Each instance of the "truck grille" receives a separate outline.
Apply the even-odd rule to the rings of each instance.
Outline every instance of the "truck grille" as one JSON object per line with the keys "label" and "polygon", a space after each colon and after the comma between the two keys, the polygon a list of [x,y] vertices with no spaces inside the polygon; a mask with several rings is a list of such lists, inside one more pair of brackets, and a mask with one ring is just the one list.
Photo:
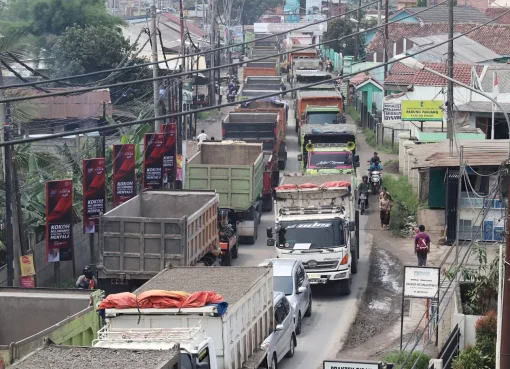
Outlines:
{"label": "truck grille", "polygon": [[340,260],[322,261],[314,261],[312,260],[304,264],[305,270],[328,270],[332,269],[333,270],[337,268],[339,261]]}

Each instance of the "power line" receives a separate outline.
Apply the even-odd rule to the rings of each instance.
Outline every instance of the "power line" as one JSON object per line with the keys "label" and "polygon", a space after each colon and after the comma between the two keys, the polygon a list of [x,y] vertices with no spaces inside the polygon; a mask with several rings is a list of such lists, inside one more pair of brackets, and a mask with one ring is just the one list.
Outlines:
{"label": "power line", "polygon": [[[287,90],[287,93],[296,91],[343,79],[349,77],[376,69],[386,65],[392,64],[396,61],[391,61],[373,66],[359,71],[341,76],[333,77],[329,79],[301,86]],[[87,128],[73,131],[74,134],[83,134],[97,131],[99,132],[116,128],[126,127],[137,124],[154,122],[155,118],[147,118],[138,120],[101,127]],[[235,106],[240,102],[231,102],[218,105],[181,112],[164,115],[159,117],[159,119],[173,118],[193,113],[198,113],[215,109],[219,107]],[[68,136],[70,132],[63,132],[50,135],[45,137],[35,138],[29,138],[9,141],[9,145],[13,145],[57,138]],[[280,95],[282,91],[275,91],[275,92],[243,100],[243,102],[251,102],[266,98]],[[459,38],[499,19],[495,18],[477,26],[472,29],[454,36],[453,39]],[[407,54],[405,58],[412,57],[437,47],[450,41],[448,38],[447,40],[411,54]],[[3,99],[0,103],[14,101],[11,99]],[[510,9],[499,16],[500,17],[510,13]],[[0,147],[8,145],[5,143],[0,143]],[[22,98],[15,101],[24,100]]]}
{"label": "power line", "polygon": [[[363,5],[363,6],[332,17],[321,20],[301,26],[293,28],[289,30],[261,37],[253,40],[235,44],[231,44],[187,55],[187,57],[200,56],[210,53],[248,44],[279,36],[315,25],[339,18],[358,11],[359,10],[370,6],[376,4],[379,0]],[[0,90],[7,88],[19,88],[41,84],[56,82],[65,80],[81,78],[101,74],[109,73],[147,66],[156,65],[165,62],[182,59],[182,56],[172,58],[163,60],[156,62],[151,62],[118,68],[99,71],[78,75],[56,78],[43,81],[37,81],[24,84],[20,84],[5,86],[0,86]],[[427,10],[450,1],[451,0],[445,0],[443,2],[427,8]],[[412,17],[422,12],[422,11],[414,13],[413,15],[402,18],[398,21]],[[261,59],[273,57],[274,56],[267,56]],[[370,28],[364,32],[372,30]],[[314,47],[318,45],[316,44],[311,46]]]}

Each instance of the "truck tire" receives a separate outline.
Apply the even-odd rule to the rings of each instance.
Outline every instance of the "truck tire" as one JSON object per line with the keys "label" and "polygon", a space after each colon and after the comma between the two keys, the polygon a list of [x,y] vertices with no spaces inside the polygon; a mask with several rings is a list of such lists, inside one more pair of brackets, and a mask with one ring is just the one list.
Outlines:
{"label": "truck tire", "polygon": [[237,241],[236,244],[232,250],[232,257],[233,259],[237,259],[238,257],[238,249],[239,241]]}
{"label": "truck tire", "polygon": [[264,197],[262,203],[262,211],[266,212],[270,212],[272,209],[273,205],[273,201],[271,196],[266,196],[268,197]]}
{"label": "truck tire", "polygon": [[255,221],[255,225],[254,234],[253,236],[246,237],[246,243],[249,244],[255,244],[256,240],[257,240],[258,226],[258,216]]}
{"label": "truck tire", "polygon": [[284,170],[286,166],[286,161],[278,161],[278,169],[280,170]]}
{"label": "truck tire", "polygon": [[299,126],[299,122],[297,118],[295,120],[295,131],[297,134]]}
{"label": "truck tire", "polygon": [[341,295],[345,295],[346,296],[351,294],[351,279],[349,278],[350,279],[341,280],[339,284],[339,291]]}
{"label": "truck tire", "polygon": [[231,266],[232,264],[232,254],[231,250],[229,250],[223,255],[222,256],[221,261],[223,266]]}

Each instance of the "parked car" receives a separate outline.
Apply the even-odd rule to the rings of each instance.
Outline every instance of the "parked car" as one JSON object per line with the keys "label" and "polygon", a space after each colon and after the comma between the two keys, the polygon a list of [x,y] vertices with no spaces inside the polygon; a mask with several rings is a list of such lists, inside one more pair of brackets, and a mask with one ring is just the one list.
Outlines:
{"label": "parked car", "polygon": [[273,290],[284,293],[289,301],[295,308],[295,315],[294,319],[296,327],[295,331],[298,336],[301,332],[302,322],[302,318],[311,316],[312,310],[312,292],[308,277],[301,261],[290,258],[275,258],[267,259],[258,266],[264,266],[273,265]]}
{"label": "parked car", "polygon": [[284,293],[280,292],[274,292],[274,317],[275,329],[266,339],[261,346],[261,348],[267,351],[267,362],[262,364],[267,368],[272,369],[276,369],[278,364],[284,357],[291,358],[294,356],[295,348],[297,344],[294,319],[294,308],[286,297]]}

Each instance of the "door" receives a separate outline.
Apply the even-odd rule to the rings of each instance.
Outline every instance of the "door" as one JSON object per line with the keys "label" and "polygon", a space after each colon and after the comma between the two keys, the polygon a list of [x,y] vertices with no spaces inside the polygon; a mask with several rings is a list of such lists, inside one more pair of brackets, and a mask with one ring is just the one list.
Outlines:
{"label": "door", "polygon": [[299,294],[300,300],[300,310],[303,317],[307,309],[310,298],[310,288],[308,280],[307,275],[304,270],[302,265],[298,265],[296,269],[297,275],[296,273],[297,278],[296,282],[296,289],[299,289],[299,287],[305,287],[306,291],[300,295]]}
{"label": "door", "polygon": [[[283,325],[283,329],[279,331],[275,331],[274,333],[276,336],[276,343],[277,357],[279,362],[283,358],[288,351],[290,347],[290,340],[292,336],[293,326],[292,317],[290,313],[290,305],[284,296],[277,304],[275,307],[275,321],[276,325]],[[286,304],[288,307],[287,309]]]}

